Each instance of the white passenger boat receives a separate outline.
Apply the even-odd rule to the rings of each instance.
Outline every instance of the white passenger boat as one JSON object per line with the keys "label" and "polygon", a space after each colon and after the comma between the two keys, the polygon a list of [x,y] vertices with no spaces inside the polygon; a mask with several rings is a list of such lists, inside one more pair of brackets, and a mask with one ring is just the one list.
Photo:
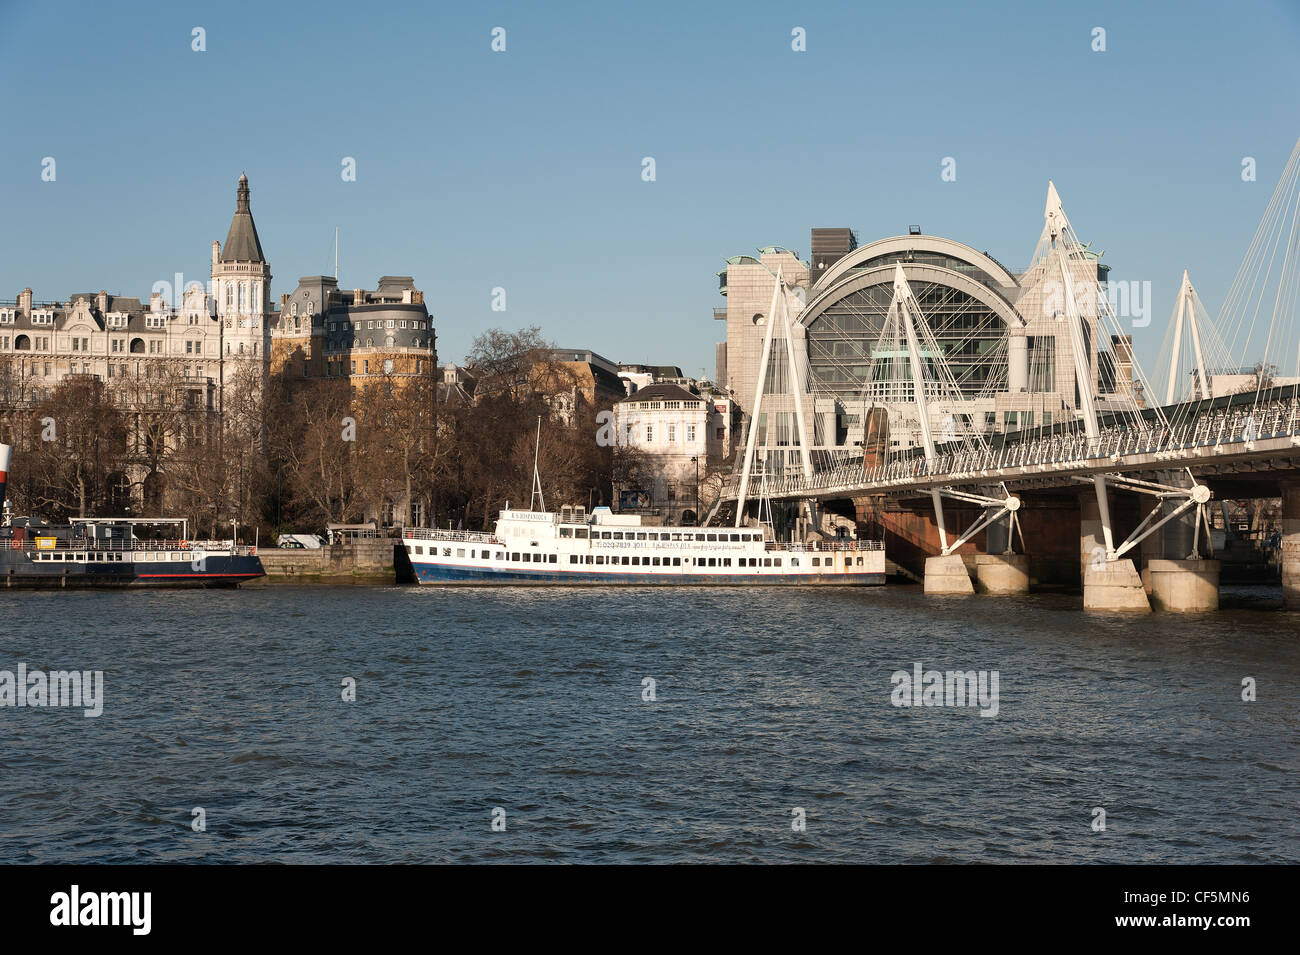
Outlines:
{"label": "white passenger boat", "polygon": [[581,506],[561,508],[560,512],[503,509],[492,534],[431,529],[407,529],[402,542],[419,584],[576,585],[609,584],[642,585],[876,585],[885,583],[885,558],[882,541],[838,540],[802,544],[768,541],[762,528],[694,527],[643,525],[639,516],[615,514],[605,507],[594,508],[590,514]]}

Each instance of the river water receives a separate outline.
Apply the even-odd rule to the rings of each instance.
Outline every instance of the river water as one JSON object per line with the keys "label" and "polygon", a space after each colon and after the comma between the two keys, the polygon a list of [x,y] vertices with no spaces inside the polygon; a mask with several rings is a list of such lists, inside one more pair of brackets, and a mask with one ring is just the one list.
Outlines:
{"label": "river water", "polygon": [[[1197,617],[1084,615],[1077,596],[926,598],[916,586],[857,589],[582,589],[276,588],[213,592],[1,593],[0,670],[104,670],[103,715],[72,708],[0,707],[0,850],[9,862],[423,862],[427,861],[716,862],[1300,862],[1300,615],[1265,609],[1256,591],[1229,593],[1238,608]],[[998,713],[983,717],[976,707],[893,706],[891,673],[925,669],[998,671]],[[1256,681],[1256,702],[1241,700],[1246,677]],[[342,699],[347,679],[355,680],[355,702]]]}

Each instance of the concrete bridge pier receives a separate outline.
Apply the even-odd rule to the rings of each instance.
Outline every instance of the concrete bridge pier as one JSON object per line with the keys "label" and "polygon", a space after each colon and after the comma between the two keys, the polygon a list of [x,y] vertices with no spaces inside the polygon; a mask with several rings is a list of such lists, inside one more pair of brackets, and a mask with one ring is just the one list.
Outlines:
{"label": "concrete bridge pier", "polygon": [[976,584],[980,593],[992,595],[1012,595],[1027,594],[1029,590],[1029,564],[1027,555],[1010,553],[980,555],[976,556]]}
{"label": "concrete bridge pier", "polygon": [[987,553],[975,557],[975,586],[979,593],[992,595],[1014,595],[1029,593],[1029,563],[1027,555],[1014,553],[1011,549],[1011,520],[1008,516],[989,525],[986,531]]}
{"label": "concrete bridge pier", "polygon": [[[1218,560],[1200,558],[1200,552],[1207,544],[1204,533],[1197,534],[1198,509],[1192,508],[1165,525],[1162,532],[1162,553],[1147,560],[1147,572],[1151,602],[1155,609],[1168,612],[1209,612],[1219,608],[1219,585],[1221,565]],[[1166,501],[1163,506],[1165,514],[1177,508],[1178,501]]]}
{"label": "concrete bridge pier", "polygon": [[1151,602],[1157,610],[1172,612],[1208,612],[1219,608],[1219,594],[1220,562],[1212,559],[1152,559],[1148,565],[1151,583]]}
{"label": "concrete bridge pier", "polygon": [[1282,525],[1281,546],[1283,605],[1286,610],[1300,610],[1300,482],[1282,482]]}
{"label": "concrete bridge pier", "polygon": [[975,591],[963,558],[957,554],[926,557],[924,576],[924,593],[928,595],[973,595]]}
{"label": "concrete bridge pier", "polygon": [[1080,494],[1080,556],[1085,610],[1150,613],[1151,609],[1141,577],[1130,559],[1107,561],[1098,503],[1092,491]]}

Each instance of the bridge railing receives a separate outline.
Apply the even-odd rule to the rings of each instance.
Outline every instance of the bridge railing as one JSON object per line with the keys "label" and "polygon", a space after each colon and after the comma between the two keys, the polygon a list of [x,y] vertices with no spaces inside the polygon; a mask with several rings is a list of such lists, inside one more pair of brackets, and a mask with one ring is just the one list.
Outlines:
{"label": "bridge railing", "polygon": [[[768,479],[767,492],[774,497],[902,483],[917,480],[1039,466],[1063,465],[1138,454],[1155,454],[1296,435],[1300,428],[1300,399],[1292,398],[1245,408],[1209,410],[1173,426],[1117,427],[1106,429],[1095,438],[1077,434],[1048,435],[1026,441],[1009,442],[998,448],[984,448],[942,453],[929,460],[919,453],[864,469],[862,457],[804,478],[800,475]],[[722,494],[733,499],[738,493],[739,475],[732,475]]]}

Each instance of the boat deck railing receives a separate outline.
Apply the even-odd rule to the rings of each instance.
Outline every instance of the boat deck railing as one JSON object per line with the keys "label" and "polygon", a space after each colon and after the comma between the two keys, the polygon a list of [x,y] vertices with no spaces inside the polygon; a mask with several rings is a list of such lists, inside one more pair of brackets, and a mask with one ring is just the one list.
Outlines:
{"label": "boat deck railing", "polygon": [[256,554],[256,546],[238,544],[232,545],[229,540],[161,541],[136,540],[128,541],[87,538],[70,540],[57,538],[50,545],[48,536],[40,534],[30,534],[23,540],[11,539],[7,544],[13,549],[66,552],[71,551],[110,552],[177,552],[181,551],[228,552],[235,556],[250,556]]}
{"label": "boat deck railing", "polygon": [[835,540],[827,541],[802,543],[796,542],[782,542],[770,541],[766,542],[766,550],[771,551],[776,550],[798,552],[858,552],[883,550],[884,546],[883,540]]}
{"label": "boat deck railing", "polygon": [[504,545],[502,541],[494,535],[486,532],[445,530],[433,528],[407,528],[402,535],[407,539],[469,542],[495,544]]}

